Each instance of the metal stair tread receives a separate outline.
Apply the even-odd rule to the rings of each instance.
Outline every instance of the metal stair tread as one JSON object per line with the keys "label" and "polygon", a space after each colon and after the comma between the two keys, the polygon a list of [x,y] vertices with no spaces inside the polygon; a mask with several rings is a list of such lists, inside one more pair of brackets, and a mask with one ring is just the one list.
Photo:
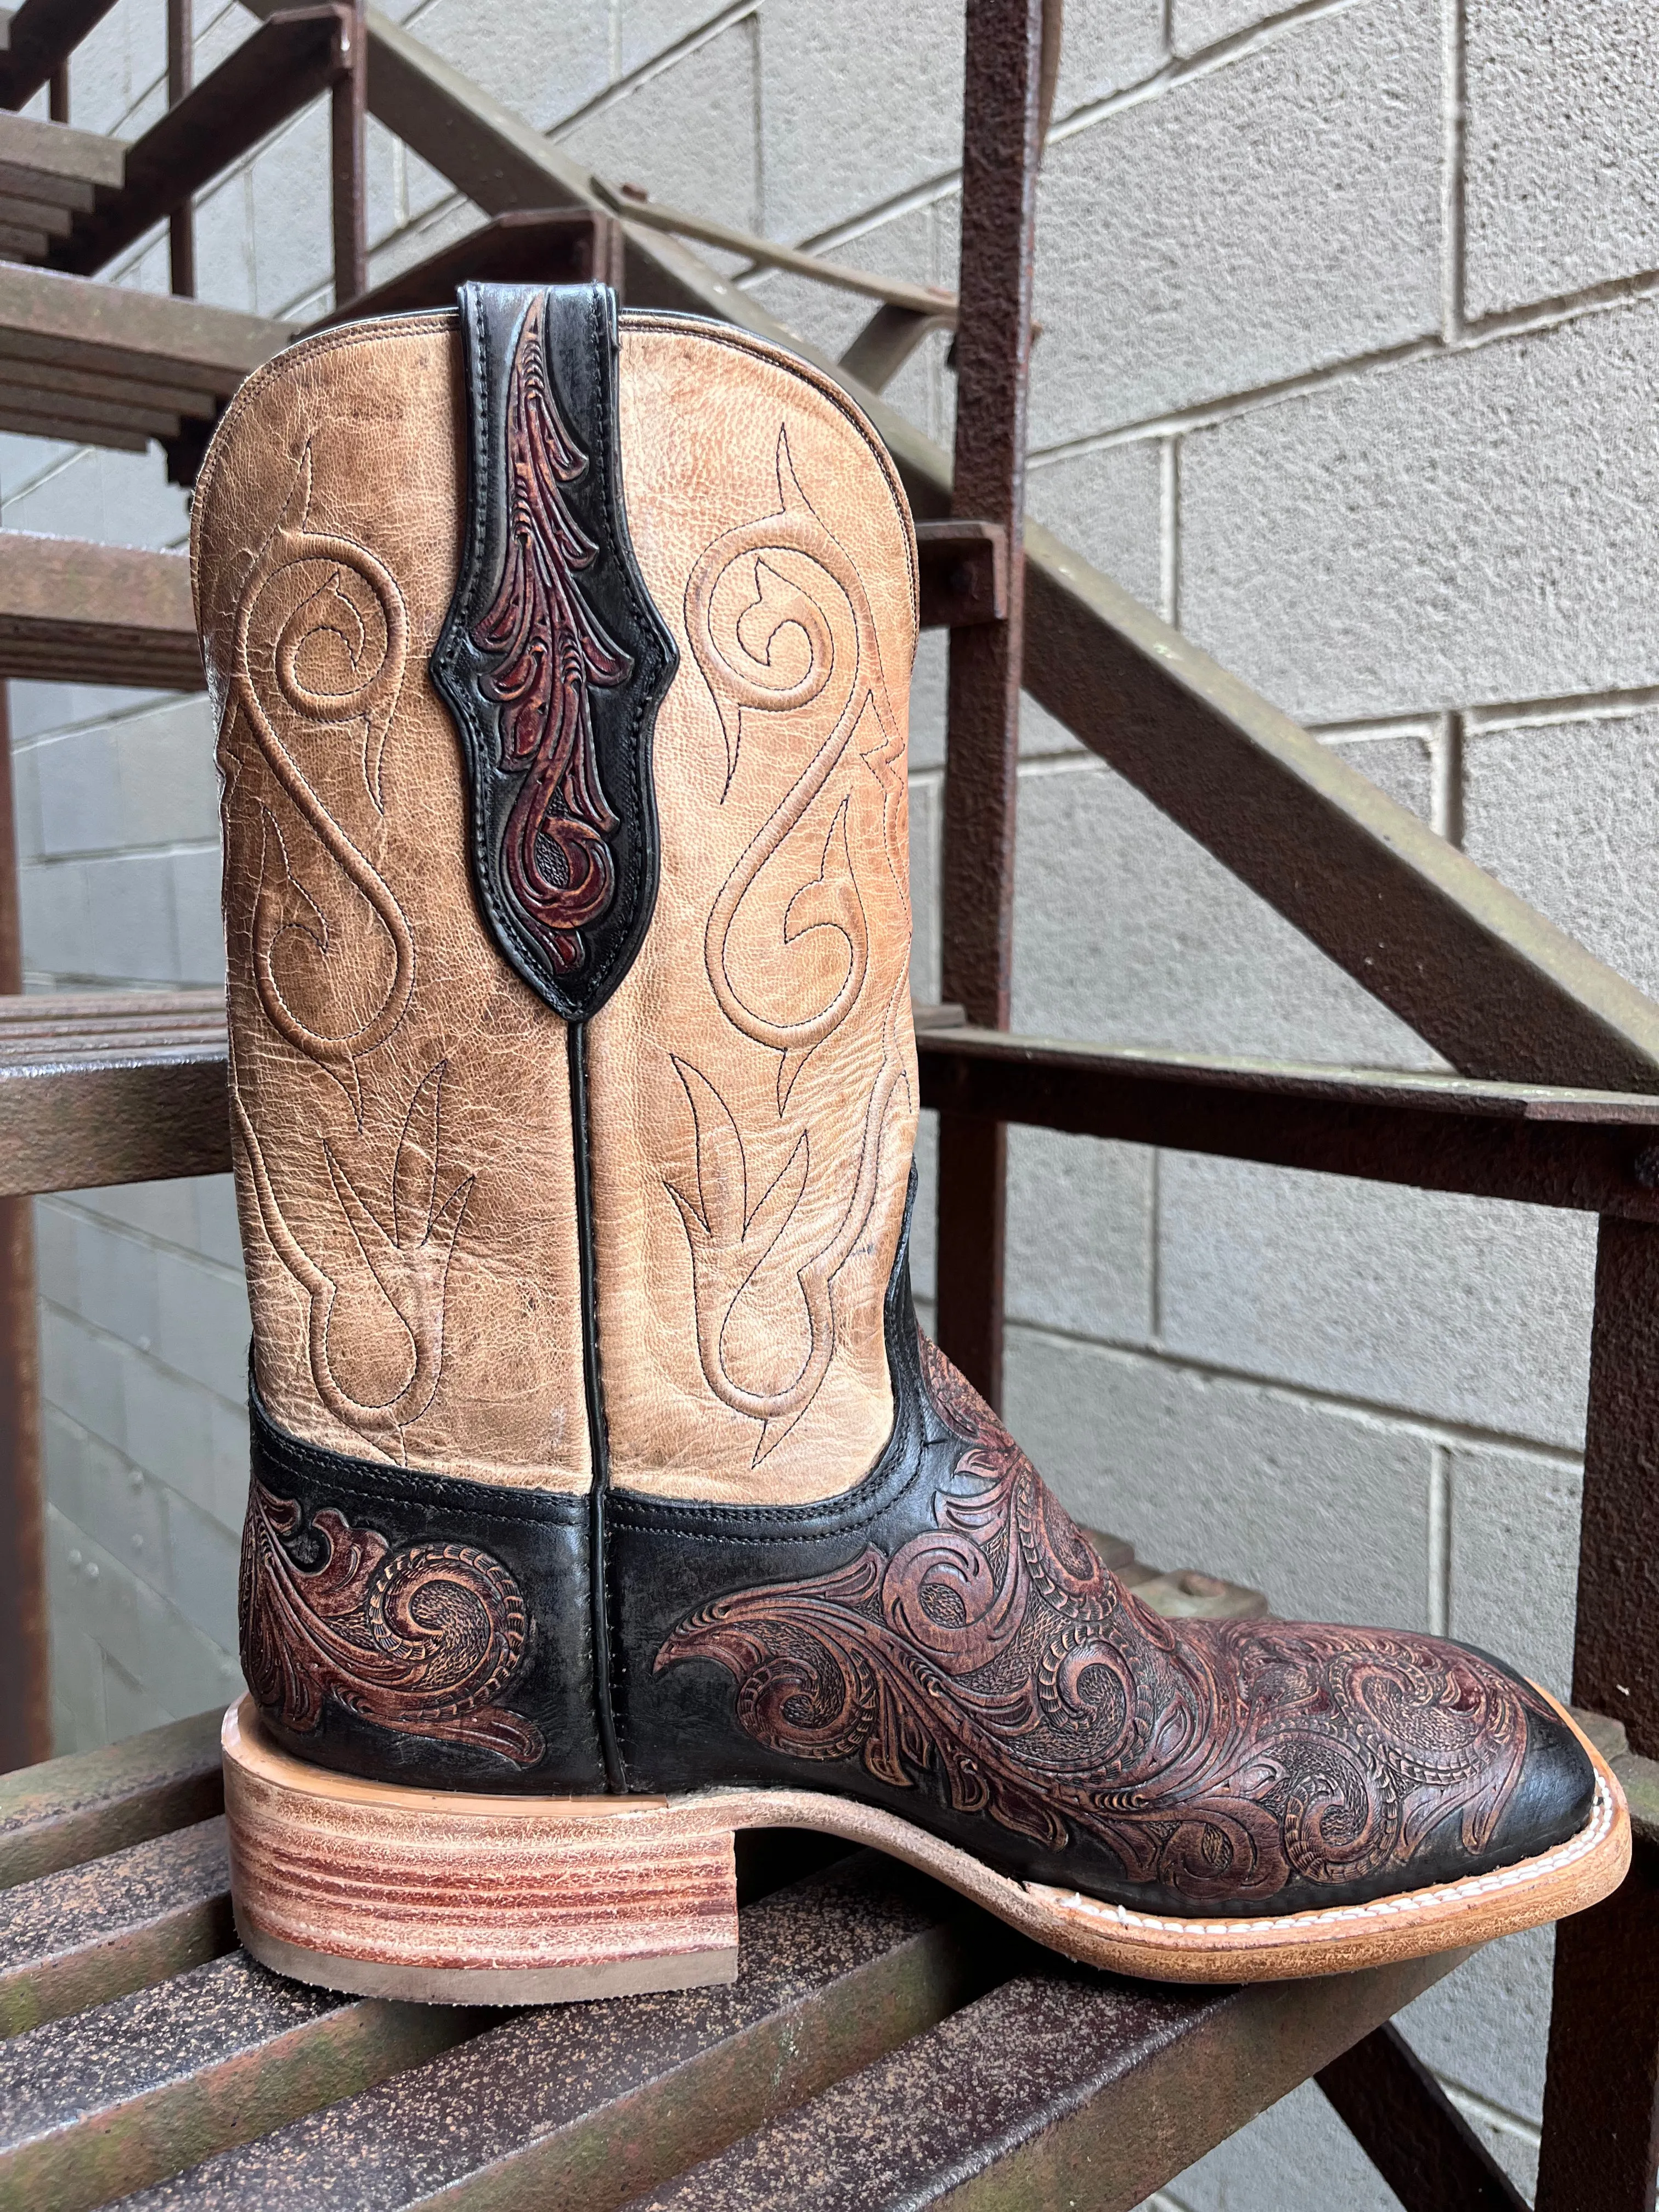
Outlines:
{"label": "metal stair tread", "polygon": [[0,263],[0,428],[29,435],[142,449],[150,437],[176,437],[182,420],[210,421],[246,375],[286,345],[294,333],[288,324],[197,301],[49,270]]}

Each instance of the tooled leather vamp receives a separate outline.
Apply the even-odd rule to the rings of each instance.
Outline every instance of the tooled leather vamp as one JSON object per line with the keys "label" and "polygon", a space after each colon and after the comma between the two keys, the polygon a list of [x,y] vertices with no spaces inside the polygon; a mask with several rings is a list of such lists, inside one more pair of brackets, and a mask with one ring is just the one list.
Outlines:
{"label": "tooled leather vamp", "polygon": [[1139,1603],[1107,1569],[985,1405],[931,1345],[922,1345],[921,1380],[957,1444],[945,1476],[913,1492],[908,1537],[884,1514],[855,1555],[827,1570],[727,1591],[681,1619],[654,1655],[655,1673],[712,1660],[732,1677],[736,1726],[760,1750],[820,1768],[819,1785],[873,1795],[988,1856],[1146,1911],[1257,1916],[1366,1901],[1512,1863],[1570,1835],[1589,1813],[1590,1771],[1555,1715],[1528,1686],[1484,1656],[1427,1636],[1267,1621],[1168,1621]]}

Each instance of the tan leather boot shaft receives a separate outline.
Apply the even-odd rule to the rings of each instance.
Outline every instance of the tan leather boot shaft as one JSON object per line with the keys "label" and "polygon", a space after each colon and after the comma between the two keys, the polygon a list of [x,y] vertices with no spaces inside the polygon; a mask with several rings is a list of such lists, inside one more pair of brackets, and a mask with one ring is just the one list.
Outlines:
{"label": "tan leather boot shaft", "polygon": [[915,558],[908,514],[884,452],[836,390],[746,340],[679,322],[625,318],[620,378],[622,446],[630,527],[651,593],[675,631],[682,667],[659,718],[654,771],[663,866],[654,922],[635,964],[590,1032],[599,1333],[613,1480],[620,1489],[752,1502],[820,1498],[851,1486],[870,1468],[893,1425],[881,1316],[901,1224],[915,1135],[916,1076],[908,990],[907,706],[915,635]]}
{"label": "tan leather boot shaft", "polygon": [[[335,1451],[501,1484],[582,1490],[594,1467],[585,1405],[574,1156],[564,1024],[501,957],[474,886],[462,752],[428,665],[457,584],[466,507],[464,398],[457,319],[434,314],[357,326],[301,343],[249,380],[217,436],[198,489],[193,539],[199,622],[221,737],[235,1158],[262,1397],[279,1427]],[[627,514],[644,580],[681,653],[654,738],[661,881],[642,949],[586,1037],[598,1340],[613,1481],[670,1495],[767,1501],[829,1496],[865,1474],[892,1425],[880,1309],[894,1261],[913,1144],[916,1089],[909,1009],[904,712],[915,638],[915,556],[908,516],[884,454],[835,388],[762,347],[712,326],[640,315],[623,319],[618,405]]]}

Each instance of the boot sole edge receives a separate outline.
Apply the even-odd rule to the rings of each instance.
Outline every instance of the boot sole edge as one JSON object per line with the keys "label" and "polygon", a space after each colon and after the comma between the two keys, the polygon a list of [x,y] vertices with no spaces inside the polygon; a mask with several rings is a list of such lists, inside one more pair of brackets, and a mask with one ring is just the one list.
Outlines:
{"label": "boot sole edge", "polygon": [[1632,1854],[1629,1814],[1617,1778],[1581,1734],[1597,1778],[1592,1814],[1576,1836],[1516,1864],[1370,1903],[1251,1919],[1169,1918],[1000,1873],[908,1820],[856,1801],[790,1788],[720,1788],[679,1797],[492,1798],[356,1781],[295,1759],[264,1738],[247,1698],[227,1711],[222,1735],[233,1894],[240,1936],[252,1956],[291,1978],[356,1994],[426,2002],[538,2004],[729,1983],[736,1975],[738,1941],[734,1833],[750,1827],[806,1827],[883,1851],[939,1880],[1041,1944],[1090,1966],[1146,1979],[1212,1984],[1312,1978],[1465,1948],[1590,1907],[1622,1881]]}

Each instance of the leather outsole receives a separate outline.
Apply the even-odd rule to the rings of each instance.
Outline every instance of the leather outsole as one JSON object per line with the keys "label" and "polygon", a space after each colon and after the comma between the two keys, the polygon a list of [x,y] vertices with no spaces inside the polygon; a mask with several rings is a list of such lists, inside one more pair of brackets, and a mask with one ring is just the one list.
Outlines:
{"label": "leather outsole", "polygon": [[1318,1977],[1476,1945],[1589,1908],[1623,1881],[1632,1853],[1629,1814],[1617,1778],[1581,1735],[1597,1779],[1591,1814],[1576,1835],[1516,1864],[1366,1904],[1251,1919],[1159,1917],[1000,1873],[908,1820],[849,1799],[793,1788],[718,1788],[673,1797],[524,1798],[408,1789],[345,1778],[295,1759],[272,1744],[246,1698],[227,1711],[222,1735],[234,1900],[243,1946],[275,1971],[325,1987],[417,2002],[527,2005],[730,1982],[738,1955],[734,1834],[747,1828],[806,1827],[883,1851],[937,1879],[1036,1941],[1086,1965],[1131,1976],[1176,1982],[1224,1983]]}

